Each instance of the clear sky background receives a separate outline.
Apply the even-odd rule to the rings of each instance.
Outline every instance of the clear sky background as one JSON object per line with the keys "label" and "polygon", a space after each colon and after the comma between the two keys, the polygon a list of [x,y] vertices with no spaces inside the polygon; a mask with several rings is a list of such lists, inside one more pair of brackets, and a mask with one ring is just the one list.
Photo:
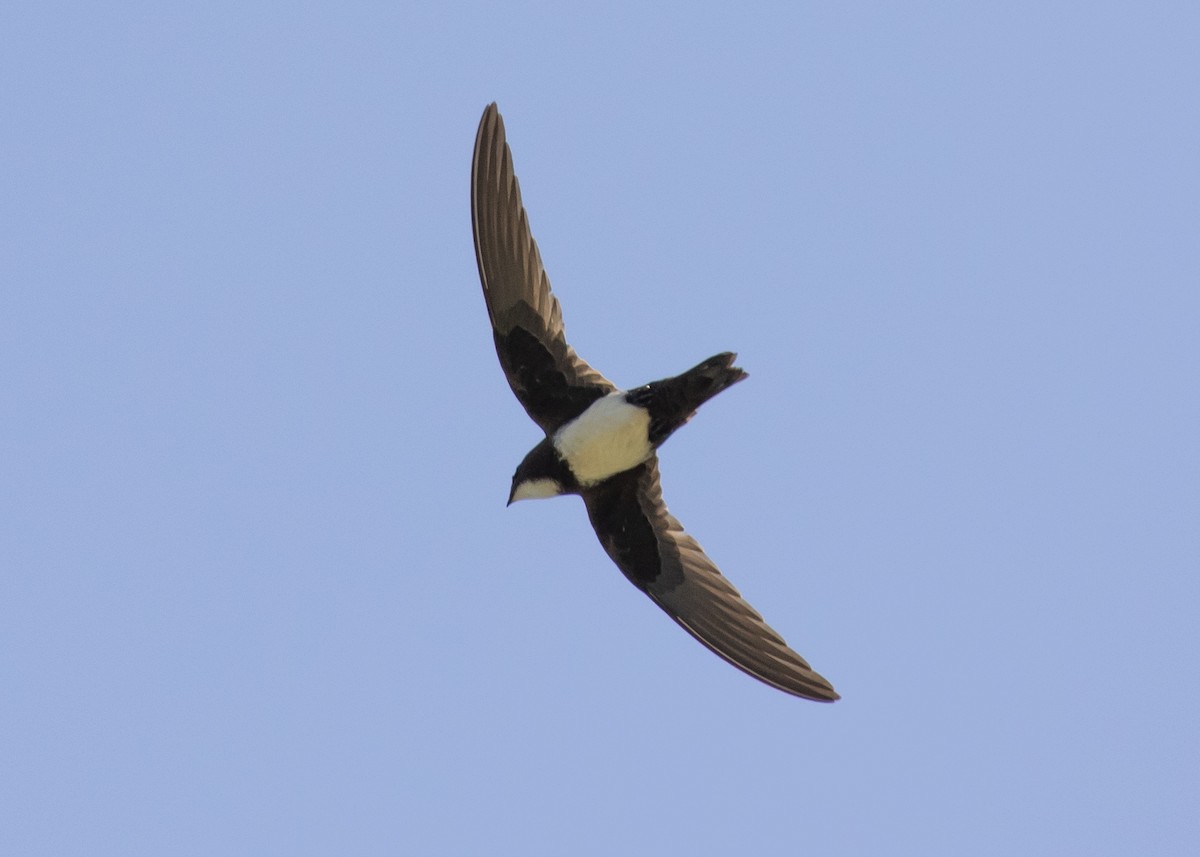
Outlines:
{"label": "clear sky background", "polygon": [[[0,853],[13,855],[646,854],[1192,855],[1200,852],[1200,14],[1195,3],[548,3],[5,3],[0,28]],[[753,604],[845,696],[831,707],[794,699],[754,682],[702,649],[624,580],[599,547],[576,497],[504,507],[512,471],[538,437],[499,372],[473,258],[467,182],[476,123],[490,100],[503,110],[533,228],[578,352],[617,383],[632,385],[678,372],[719,350],[736,350],[751,379],[710,403],[662,451],[666,500]]]}

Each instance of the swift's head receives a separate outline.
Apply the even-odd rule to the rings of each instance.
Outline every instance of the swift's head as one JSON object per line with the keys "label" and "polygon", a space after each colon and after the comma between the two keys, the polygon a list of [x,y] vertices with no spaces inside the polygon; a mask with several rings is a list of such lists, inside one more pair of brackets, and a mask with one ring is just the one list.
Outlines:
{"label": "swift's head", "polygon": [[574,481],[568,467],[559,457],[548,437],[531,450],[518,467],[514,475],[507,505],[520,500],[548,498],[571,492]]}

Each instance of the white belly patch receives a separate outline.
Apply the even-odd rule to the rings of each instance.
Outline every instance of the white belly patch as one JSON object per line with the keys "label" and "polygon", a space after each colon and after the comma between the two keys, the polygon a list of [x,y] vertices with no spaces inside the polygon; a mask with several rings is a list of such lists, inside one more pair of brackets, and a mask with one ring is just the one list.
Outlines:
{"label": "white belly patch", "polygon": [[554,445],[581,485],[587,486],[634,467],[648,459],[653,451],[648,439],[649,413],[644,409],[625,402],[625,391],[616,391],[594,402],[580,417],[563,427],[554,437]]}

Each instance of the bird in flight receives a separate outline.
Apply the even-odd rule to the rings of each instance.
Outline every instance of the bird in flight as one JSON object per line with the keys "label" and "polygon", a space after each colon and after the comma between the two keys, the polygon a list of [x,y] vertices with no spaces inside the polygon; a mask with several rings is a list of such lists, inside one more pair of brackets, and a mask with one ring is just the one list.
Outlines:
{"label": "bird in flight", "polygon": [[471,184],[472,221],[477,262],[499,360],[514,394],[545,436],[516,468],[508,501],[580,494],[601,545],[627,578],[697,640],[726,661],[772,687],[800,697],[827,702],[840,698],[832,686],[783,640],[740,595],[666,507],[661,492],[656,449],[706,401],[746,377],[731,353],[718,354],[682,374],[629,389],[619,389],[578,356],[566,340],[560,304],[552,292],[524,209],[501,115],[494,102],[483,112],[474,149]]}

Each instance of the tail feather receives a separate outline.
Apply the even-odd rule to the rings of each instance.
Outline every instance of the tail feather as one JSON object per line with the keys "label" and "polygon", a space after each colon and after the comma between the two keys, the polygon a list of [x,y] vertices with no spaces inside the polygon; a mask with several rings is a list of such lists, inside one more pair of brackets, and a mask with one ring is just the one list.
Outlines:
{"label": "tail feather", "polygon": [[737,354],[725,352],[714,356],[677,376],[648,384],[629,393],[629,401],[648,409],[651,417],[650,442],[656,447],[693,416],[700,406],[724,390],[747,377],[747,373],[733,364]]}
{"label": "tail feather", "polygon": [[732,352],[724,352],[706,360],[674,379],[682,382],[685,395],[694,399],[693,410],[725,389],[747,377],[747,372],[733,365],[737,355]]}

